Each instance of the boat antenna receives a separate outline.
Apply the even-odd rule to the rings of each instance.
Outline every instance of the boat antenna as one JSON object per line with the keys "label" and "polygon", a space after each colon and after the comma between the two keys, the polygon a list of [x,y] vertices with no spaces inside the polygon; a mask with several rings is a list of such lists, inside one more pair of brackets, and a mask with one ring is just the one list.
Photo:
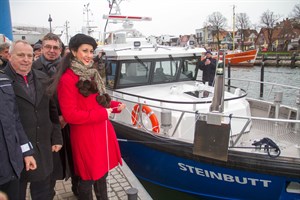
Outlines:
{"label": "boat antenna", "polygon": [[[111,3],[110,0],[108,0],[109,6],[110,7],[109,14],[111,14],[112,9],[115,2],[115,0],[111,0],[113,1]],[[104,30],[105,33],[106,31],[106,30],[108,23],[108,18],[107,18]]]}
{"label": "boat antenna", "polygon": [[233,49],[232,49],[234,52],[235,48],[235,40],[234,42],[235,36],[235,5],[233,5],[233,47],[232,45]]}

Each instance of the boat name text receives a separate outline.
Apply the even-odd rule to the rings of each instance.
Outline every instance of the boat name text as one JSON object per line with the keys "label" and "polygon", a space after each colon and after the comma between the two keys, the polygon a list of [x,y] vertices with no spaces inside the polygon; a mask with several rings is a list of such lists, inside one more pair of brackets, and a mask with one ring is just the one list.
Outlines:
{"label": "boat name text", "polygon": [[259,179],[247,177],[243,177],[235,176],[229,174],[217,173],[216,172],[203,169],[188,165],[187,165],[183,163],[178,163],[179,168],[183,171],[190,172],[191,174],[195,174],[201,176],[222,181],[231,182],[233,183],[244,184],[244,185],[249,184],[253,186],[258,186],[269,187],[269,186],[272,181],[270,180]]}

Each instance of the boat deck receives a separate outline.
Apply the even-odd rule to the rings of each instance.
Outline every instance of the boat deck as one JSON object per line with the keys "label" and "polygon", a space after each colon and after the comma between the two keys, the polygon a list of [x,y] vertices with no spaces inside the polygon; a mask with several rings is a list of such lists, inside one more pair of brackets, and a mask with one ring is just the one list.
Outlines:
{"label": "boat deck", "polygon": [[[280,156],[283,156],[292,158],[296,158],[300,159],[300,135],[299,128],[296,128],[297,124],[293,124],[288,122],[265,121],[257,119],[252,119],[252,124],[251,131],[247,133],[242,134],[237,141],[236,146],[241,147],[254,147],[252,144],[253,142],[258,141],[264,138],[269,138],[274,141],[279,148],[280,148],[281,152]],[[235,149],[237,150],[250,152],[248,151],[259,153],[266,154],[265,150],[262,145],[261,149],[254,148],[252,149]],[[252,114],[257,114],[257,112],[261,112],[261,110],[252,110]],[[234,140],[240,136],[235,136],[231,138]]]}

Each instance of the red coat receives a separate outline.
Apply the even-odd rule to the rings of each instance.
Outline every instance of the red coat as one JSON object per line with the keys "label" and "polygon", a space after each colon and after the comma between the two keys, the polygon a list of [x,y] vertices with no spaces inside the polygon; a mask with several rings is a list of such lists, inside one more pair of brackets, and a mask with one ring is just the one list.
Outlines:
{"label": "red coat", "polygon": [[[85,97],[79,93],[76,83],[78,82],[79,78],[71,69],[68,69],[62,76],[59,83],[57,92],[58,94],[58,99],[62,114],[65,120],[70,126],[70,137],[74,162],[75,174],[79,175],[84,180],[97,180],[109,171],[109,170],[122,163],[120,151],[115,132],[113,127],[108,118],[106,109],[97,103],[95,94]],[[112,101],[110,106],[113,108],[117,107],[120,102]]]}

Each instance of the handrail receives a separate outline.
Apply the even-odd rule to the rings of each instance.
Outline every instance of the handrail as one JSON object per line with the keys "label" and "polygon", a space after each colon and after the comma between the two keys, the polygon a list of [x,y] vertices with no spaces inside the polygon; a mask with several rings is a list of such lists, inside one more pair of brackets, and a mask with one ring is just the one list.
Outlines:
{"label": "handrail", "polygon": [[[214,115],[217,115],[221,117],[234,118],[238,119],[255,120],[261,120],[273,122],[285,122],[296,123],[300,123],[300,120],[286,119],[281,119],[262,117],[257,117],[249,116],[237,115],[218,113],[214,113]],[[178,112],[189,113],[191,114],[206,115],[211,112],[203,113],[205,112],[202,112],[194,111],[181,109],[169,108],[164,107],[166,106],[152,105],[154,104],[141,103],[138,98],[138,101],[136,101],[126,99],[127,102],[130,102],[134,104],[138,104],[149,105],[149,106],[161,109],[166,109]],[[118,100],[123,100],[124,102],[124,98],[117,96],[112,95],[110,96]],[[161,102],[160,100],[156,100],[156,101]],[[181,102],[176,102],[179,103]],[[143,99],[145,99],[144,97]]]}
{"label": "handrail", "polygon": [[[123,95],[127,95],[135,97],[149,100],[153,101],[157,101],[165,103],[182,104],[204,104],[213,102],[211,100],[207,101],[192,101],[194,102],[188,101],[174,101],[158,99],[147,97],[142,96],[125,92],[118,90],[111,90],[117,93],[121,93]],[[228,101],[242,98],[247,96],[247,92],[243,89],[240,90],[242,90],[244,94],[240,96],[236,97],[232,97],[224,99],[224,101]],[[236,88],[238,87],[230,86]]]}
{"label": "handrail", "polygon": [[[280,84],[276,83],[268,82],[263,81],[265,82],[255,80],[247,79],[248,80],[243,79],[233,78],[224,78],[226,79],[235,80],[247,82],[264,83],[262,84],[271,85],[278,86],[294,89],[299,89],[300,91],[300,87],[293,86],[289,85]],[[232,85],[231,87],[233,87]]]}

